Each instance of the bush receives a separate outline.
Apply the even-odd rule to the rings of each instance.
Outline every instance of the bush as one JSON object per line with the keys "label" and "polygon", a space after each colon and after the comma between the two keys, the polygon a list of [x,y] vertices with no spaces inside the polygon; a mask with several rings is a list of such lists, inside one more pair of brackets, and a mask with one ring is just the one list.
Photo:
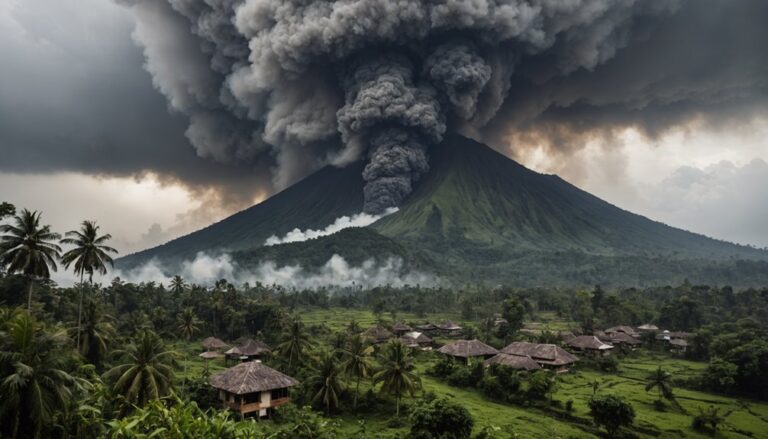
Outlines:
{"label": "bush", "polygon": [[410,414],[411,428],[409,438],[414,439],[466,439],[470,438],[474,422],[469,412],[462,406],[451,402],[444,398],[440,398],[422,402],[415,406]]}
{"label": "bush", "polygon": [[572,399],[568,399],[565,404],[565,408],[566,412],[571,413],[573,412],[573,406],[574,402]]}
{"label": "bush", "polygon": [[490,376],[486,376],[480,383],[480,388],[485,396],[489,398],[502,401],[506,401],[508,397],[507,393],[497,377]]}
{"label": "bush", "polygon": [[458,367],[453,370],[453,372],[447,377],[447,381],[452,385],[460,387],[468,387],[472,386],[475,382],[471,373],[470,369],[466,367]]}
{"label": "bush", "polygon": [[622,398],[615,396],[595,396],[590,399],[588,403],[590,410],[590,414],[596,424],[605,428],[609,438],[613,438],[622,426],[629,426],[634,422],[635,414],[633,407]]}
{"label": "bush", "polygon": [[555,388],[555,378],[551,371],[539,370],[530,375],[526,381],[527,385],[526,395],[529,399],[536,400],[540,400],[545,399],[548,394]]}
{"label": "bush", "polygon": [[455,362],[447,356],[441,355],[439,360],[434,365],[430,371],[431,375],[441,378],[445,378],[452,374],[456,366]]}

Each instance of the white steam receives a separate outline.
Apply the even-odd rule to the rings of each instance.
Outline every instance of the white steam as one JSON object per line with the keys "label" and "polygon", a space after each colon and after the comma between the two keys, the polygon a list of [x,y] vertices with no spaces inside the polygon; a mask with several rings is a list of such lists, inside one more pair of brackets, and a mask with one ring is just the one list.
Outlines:
{"label": "white steam", "polygon": [[372,259],[367,260],[358,266],[351,266],[342,256],[334,255],[322,266],[316,269],[307,269],[299,265],[278,266],[275,262],[267,261],[250,270],[242,270],[229,254],[213,256],[200,252],[193,261],[185,261],[177,272],[170,270],[156,260],[152,260],[141,266],[130,270],[117,270],[110,274],[109,278],[119,277],[124,281],[135,283],[150,282],[169,284],[171,276],[167,274],[179,274],[186,282],[208,286],[221,279],[239,285],[247,282],[251,284],[278,285],[286,288],[301,289],[317,289],[325,287],[356,287],[370,288],[383,285],[398,287],[413,285],[432,286],[440,282],[435,276],[418,272],[406,270],[402,258],[392,257],[378,263]]}
{"label": "white steam", "polygon": [[325,228],[320,230],[308,229],[303,231],[298,228],[294,229],[281,238],[273,235],[266,240],[264,246],[271,246],[288,243],[301,242],[333,234],[347,228],[358,227],[367,227],[383,217],[397,212],[398,208],[387,208],[381,215],[374,215],[366,213],[361,213],[350,216],[341,216]]}

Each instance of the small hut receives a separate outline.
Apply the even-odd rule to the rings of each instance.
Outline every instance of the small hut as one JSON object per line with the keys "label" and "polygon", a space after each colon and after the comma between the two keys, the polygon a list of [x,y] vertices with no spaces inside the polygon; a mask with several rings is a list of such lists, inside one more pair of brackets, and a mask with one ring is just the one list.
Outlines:
{"label": "small hut", "polygon": [[415,331],[411,331],[401,335],[400,342],[409,347],[414,348],[418,348],[424,350],[430,350],[433,340],[429,337],[423,333]]}
{"label": "small hut", "polygon": [[215,337],[207,337],[201,342],[202,348],[203,346],[204,351],[220,351],[225,349],[229,347],[225,342]]}
{"label": "small hut", "polygon": [[485,361],[485,365],[488,367],[494,364],[507,367],[518,370],[528,371],[541,369],[541,365],[530,357],[526,356],[508,355],[509,354],[500,353],[495,356]]}
{"label": "small hut", "polygon": [[609,328],[604,331],[607,335],[611,335],[619,333],[623,333],[635,337],[639,337],[639,334],[635,330],[635,329],[629,326],[624,325],[620,325]]}
{"label": "small hut", "polygon": [[212,376],[209,381],[211,385],[219,391],[219,398],[225,407],[237,412],[242,416],[253,414],[260,417],[268,417],[273,409],[290,401],[289,388],[298,385],[298,381],[269,367],[258,361],[251,361],[242,363]]}
{"label": "small hut", "polygon": [[616,334],[608,335],[606,334],[603,336],[598,335],[598,338],[602,341],[615,345],[619,345],[631,348],[637,347],[635,346],[642,344],[642,341],[630,335],[623,333],[614,333]]}
{"label": "small hut", "polygon": [[438,352],[461,360],[468,363],[470,359],[480,357],[484,359],[488,359],[498,354],[498,350],[478,340],[474,339],[472,340],[459,340],[441,347]]}
{"label": "small hut", "polygon": [[393,325],[391,329],[394,334],[398,336],[402,336],[406,333],[413,331],[413,328],[403,322],[398,322]]}
{"label": "small hut", "polygon": [[448,336],[460,336],[462,332],[463,328],[450,320],[447,320],[437,325],[436,325],[438,330],[442,333]]}
{"label": "small hut", "polygon": [[568,371],[568,367],[578,361],[578,358],[556,345],[552,344],[543,344],[524,342],[514,342],[500,351],[508,355],[525,356],[529,356],[542,367],[554,370],[559,373]]}
{"label": "small hut", "polygon": [[686,339],[676,338],[669,341],[669,347],[672,352],[681,353],[685,353],[688,347],[688,343]]}
{"label": "small hut", "polygon": [[435,324],[429,323],[427,323],[423,325],[417,325],[415,329],[421,332],[422,332],[429,334],[433,334],[440,330],[439,329]]}
{"label": "small hut", "polygon": [[573,337],[567,340],[567,345],[573,349],[580,351],[602,356],[604,355],[608,355],[610,351],[614,348],[612,345],[602,342],[597,336],[582,335]]}
{"label": "small hut", "polygon": [[232,348],[225,352],[227,358],[231,360],[250,361],[260,359],[264,356],[271,353],[271,349],[265,342],[249,339],[244,344]]}
{"label": "small hut", "polygon": [[215,351],[207,351],[200,354],[199,353],[199,357],[203,359],[205,363],[205,370],[207,374],[209,364],[208,364],[210,360],[211,360],[224,357],[225,356],[220,353]]}
{"label": "small hut", "polygon": [[362,333],[363,338],[368,340],[374,344],[378,344],[383,343],[393,337],[393,335],[390,331],[380,325],[376,325],[371,327]]}
{"label": "small hut", "polygon": [[650,324],[643,324],[636,329],[641,332],[654,332],[659,330],[659,329],[656,325]]}

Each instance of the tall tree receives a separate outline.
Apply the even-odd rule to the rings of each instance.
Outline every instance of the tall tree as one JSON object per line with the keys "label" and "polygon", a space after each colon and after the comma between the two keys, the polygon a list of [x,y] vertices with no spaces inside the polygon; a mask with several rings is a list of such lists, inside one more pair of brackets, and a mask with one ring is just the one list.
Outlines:
{"label": "tall tree", "polygon": [[311,343],[305,329],[303,322],[296,317],[289,322],[283,336],[283,342],[277,346],[277,351],[282,357],[288,361],[288,368],[290,369],[294,366],[299,364],[303,359],[305,354],[311,347]]}
{"label": "tall tree", "polygon": [[75,246],[61,257],[62,262],[67,270],[74,262],[74,273],[80,276],[80,297],[78,309],[77,339],[76,346],[80,349],[82,311],[84,291],[83,278],[86,273],[89,277],[89,286],[93,286],[93,276],[96,271],[102,275],[107,275],[107,263],[112,267],[114,263],[110,253],[117,254],[117,250],[105,244],[112,238],[110,234],[99,236],[99,226],[93,221],[82,221],[80,230],[70,231],[65,234],[66,238],[60,241],[64,244]]}
{"label": "tall tree", "polygon": [[646,384],[645,388],[646,392],[656,388],[658,392],[658,401],[662,402],[662,397],[671,401],[674,401],[674,395],[671,380],[672,382],[672,375],[661,368],[659,365],[658,368],[646,378]]}
{"label": "tall tree", "polygon": [[124,402],[120,415],[125,415],[132,405],[143,407],[150,401],[166,396],[170,392],[173,378],[173,362],[174,352],[166,350],[162,340],[153,332],[149,330],[142,330],[126,349],[115,353],[122,356],[124,362],[110,369],[105,375],[106,379],[115,381],[112,387],[113,392],[123,398]]}
{"label": "tall tree", "polygon": [[0,232],[4,234],[0,238],[0,266],[6,267],[8,273],[20,273],[27,277],[29,284],[28,290],[27,311],[31,313],[31,302],[35,279],[40,278],[50,278],[50,272],[57,270],[56,260],[60,257],[61,248],[53,242],[60,239],[60,235],[52,232],[49,225],[40,225],[41,214],[24,209],[14,217],[13,224],[0,225]]}
{"label": "tall tree", "polygon": [[171,280],[170,285],[170,290],[173,296],[177,299],[183,294],[187,287],[185,280],[179,275],[175,275]]}
{"label": "tall tree", "polygon": [[103,313],[97,302],[92,299],[86,303],[84,310],[82,329],[82,342],[80,348],[80,354],[90,363],[99,368],[108,351],[108,346],[114,338],[114,328],[111,322],[114,318]]}
{"label": "tall tree", "polygon": [[322,404],[325,408],[326,416],[330,416],[331,410],[339,406],[339,397],[343,390],[340,378],[340,371],[336,358],[332,352],[326,351],[321,356],[316,370],[310,380],[316,393],[313,397],[313,402]]}
{"label": "tall tree", "polygon": [[370,375],[372,368],[370,357],[373,350],[373,346],[368,346],[360,335],[353,335],[347,342],[347,346],[342,352],[342,359],[343,357],[342,367],[345,373],[356,380],[355,394],[353,406],[356,411],[357,405],[359,394],[359,387],[361,379],[366,378]]}
{"label": "tall tree", "polygon": [[[192,307],[186,307],[177,317],[177,329],[184,339],[189,342],[193,335],[199,331],[199,326],[200,322],[195,313]],[[186,377],[187,361],[185,357],[184,362],[184,372]]]}
{"label": "tall tree", "polygon": [[380,391],[394,396],[396,400],[396,416],[399,417],[399,413],[400,401],[403,395],[407,393],[412,396],[421,386],[421,381],[418,375],[414,371],[415,367],[414,362],[409,349],[403,344],[395,340],[387,342],[378,358],[380,366],[374,374],[374,385],[381,383]]}
{"label": "tall tree", "polygon": [[15,215],[16,210],[14,205],[11,204],[6,202],[2,202],[1,204],[0,202],[0,220],[4,219],[6,217]]}
{"label": "tall tree", "polygon": [[7,434],[13,438],[18,437],[21,425],[26,430],[31,430],[32,436],[36,438],[41,437],[44,427],[51,426],[57,413],[66,412],[72,398],[72,392],[78,385],[75,379],[64,370],[68,357],[59,348],[64,343],[61,339],[46,332],[44,327],[35,321],[28,312],[19,312],[5,324],[5,336],[0,345],[0,420],[0,436]]}

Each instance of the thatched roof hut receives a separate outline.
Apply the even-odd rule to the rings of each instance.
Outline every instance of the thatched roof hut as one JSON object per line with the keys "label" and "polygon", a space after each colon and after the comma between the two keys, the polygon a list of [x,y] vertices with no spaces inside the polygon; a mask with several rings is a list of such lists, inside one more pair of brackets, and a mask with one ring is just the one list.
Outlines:
{"label": "thatched roof hut", "polygon": [[406,333],[398,340],[402,343],[409,347],[427,347],[431,345],[433,340],[425,334],[420,332],[415,331],[411,331]]}
{"label": "thatched roof hut", "polygon": [[252,361],[239,364],[222,372],[211,376],[209,382],[215,388],[236,395],[241,395],[259,392],[292,387],[300,384],[297,380],[269,367],[258,361]]}
{"label": "thatched roof hut", "polygon": [[544,367],[551,367],[563,370],[567,366],[577,362],[578,358],[556,345],[552,344],[543,344],[524,342],[514,342],[501,350],[502,353],[520,356],[528,356]]}
{"label": "thatched roof hut", "polygon": [[212,351],[221,350],[230,346],[223,341],[215,337],[207,337],[200,343],[206,351]]}
{"label": "thatched roof hut", "polygon": [[393,335],[390,331],[380,325],[376,325],[371,327],[362,333],[362,336],[367,339],[368,339],[374,343],[382,343],[393,337]]}
{"label": "thatched roof hut", "polygon": [[657,331],[659,330],[658,326],[651,324],[644,324],[636,328],[640,331]]}
{"label": "thatched roof hut", "polygon": [[445,320],[445,321],[436,325],[440,330],[447,331],[459,331],[463,329],[460,325],[457,324],[450,320]]}
{"label": "thatched roof hut", "polygon": [[604,337],[598,336],[601,340],[607,342],[611,343],[615,345],[622,344],[630,346],[634,346],[638,345],[642,343],[642,341],[630,335],[623,333],[617,333],[610,335],[605,335]]}
{"label": "thatched roof hut", "polygon": [[526,371],[541,369],[541,365],[530,357],[526,356],[508,355],[509,354],[500,353],[495,356],[485,361],[485,365],[488,366],[495,364],[519,370],[528,370]]}
{"label": "thatched roof hut", "polygon": [[394,324],[393,324],[391,330],[396,334],[401,335],[408,332],[413,331],[413,328],[403,322],[398,322]]}
{"label": "thatched roof hut", "polygon": [[466,359],[474,357],[490,357],[499,353],[498,350],[478,340],[474,339],[475,340],[459,340],[441,347],[438,351],[443,354],[455,357]]}
{"label": "thatched roof hut", "polygon": [[604,331],[606,334],[623,333],[633,336],[635,336],[639,335],[635,330],[635,329],[629,326],[623,325],[618,325],[620,326],[615,326],[607,329]]}
{"label": "thatched roof hut", "polygon": [[573,337],[567,340],[567,345],[575,349],[585,351],[607,351],[615,348],[611,345],[603,342],[596,336],[583,335]]}
{"label": "thatched roof hut", "polygon": [[271,348],[265,343],[261,341],[257,340],[249,339],[244,344],[232,348],[226,352],[227,355],[238,356],[242,356],[253,357],[263,355],[271,352]]}

